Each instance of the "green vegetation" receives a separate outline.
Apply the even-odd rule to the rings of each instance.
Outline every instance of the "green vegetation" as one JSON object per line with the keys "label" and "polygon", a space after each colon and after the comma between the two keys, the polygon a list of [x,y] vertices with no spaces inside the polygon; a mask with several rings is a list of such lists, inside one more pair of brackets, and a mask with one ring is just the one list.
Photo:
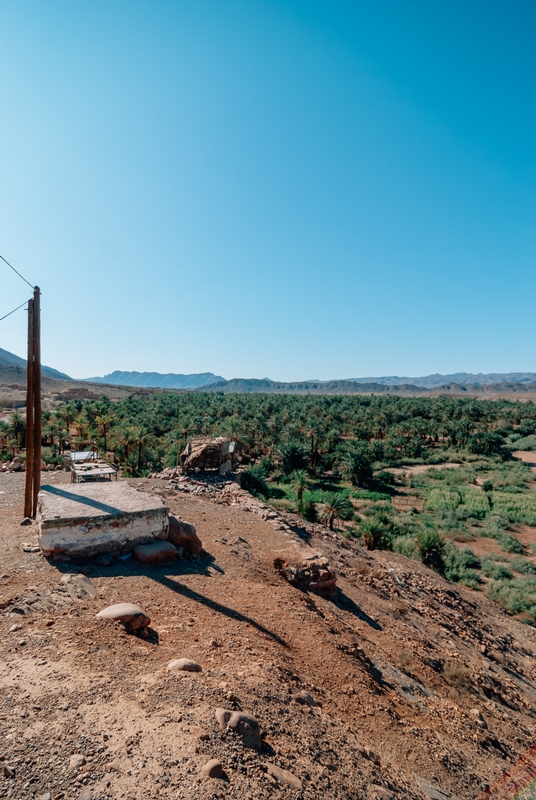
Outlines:
{"label": "green vegetation", "polygon": [[[511,456],[512,450],[536,446],[536,407],[535,403],[470,399],[284,395],[163,392],[111,401],[105,397],[98,400],[73,400],[43,414],[43,442],[45,459],[57,464],[70,440],[93,441],[120,466],[125,476],[142,476],[175,464],[186,443],[194,436],[229,435],[236,443],[235,464],[242,473],[242,486],[275,507],[300,514],[305,520],[318,521],[344,536],[359,538],[367,549],[388,549],[423,562],[452,580],[486,593],[515,613],[522,613],[528,621],[536,620],[536,568],[512,526],[536,524],[536,494],[529,466]],[[6,460],[25,447],[25,419],[17,411],[0,419],[0,459]],[[488,538],[487,557],[477,558],[469,545],[480,537]],[[417,464],[430,467],[412,474],[410,467]]]}

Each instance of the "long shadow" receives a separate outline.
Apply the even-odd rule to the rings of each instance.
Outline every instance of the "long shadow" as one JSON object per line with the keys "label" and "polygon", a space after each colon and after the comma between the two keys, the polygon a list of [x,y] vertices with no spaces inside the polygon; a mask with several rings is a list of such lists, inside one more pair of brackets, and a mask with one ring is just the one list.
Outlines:
{"label": "long shadow", "polygon": [[370,626],[372,628],[377,631],[382,631],[382,626],[369,616],[349,597],[342,592],[340,588],[337,589],[337,597],[334,601],[335,604],[343,610],[348,611]]}
{"label": "long shadow", "polygon": [[63,490],[55,486],[47,485],[43,485],[41,490],[64,498],[73,501],[82,503],[84,505],[92,507],[104,512],[114,515],[120,515],[124,513],[124,511],[115,507],[103,503],[88,497]]}
{"label": "long shadow", "polygon": [[289,645],[277,634],[250,617],[228,606],[214,600],[186,586],[177,579],[180,575],[195,574],[210,577],[209,568],[225,574],[223,569],[215,564],[214,556],[204,551],[198,558],[185,558],[160,566],[148,566],[139,564],[132,558],[125,561],[118,560],[108,567],[101,565],[96,561],[85,560],[81,563],[54,563],[58,570],[64,573],[81,572],[89,577],[143,576],[163,585],[175,592],[205,606],[218,613],[247,624],[288,649]]}
{"label": "long shadow", "polygon": [[159,579],[159,582],[176,592],[196,602],[200,603],[217,612],[233,619],[245,622],[288,649],[288,644],[280,637],[253,619],[231,608],[209,598],[180,583],[169,576],[161,575]]}

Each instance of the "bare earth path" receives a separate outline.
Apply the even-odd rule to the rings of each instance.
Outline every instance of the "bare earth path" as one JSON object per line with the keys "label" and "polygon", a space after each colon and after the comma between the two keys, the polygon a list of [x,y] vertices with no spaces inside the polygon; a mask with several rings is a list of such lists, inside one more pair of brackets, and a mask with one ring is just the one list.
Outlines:
{"label": "bare earth path", "polygon": [[[38,553],[23,552],[22,545],[36,543],[35,526],[20,527],[23,475],[0,475],[0,630],[2,646],[0,669],[0,797],[4,797],[100,800],[107,798],[338,798],[474,798],[533,743],[536,726],[535,632],[502,612],[481,594],[458,589],[416,563],[388,553],[371,554],[335,538],[286,531],[241,508],[158,488],[173,512],[196,525],[206,551],[200,557],[157,568],[142,567],[129,559],[104,568],[93,563],[51,564]],[[291,558],[301,550],[323,552],[338,572],[339,593],[335,603],[298,591],[273,572],[273,557]],[[94,618],[99,609],[119,601],[139,603],[151,617],[152,640],[141,640]],[[248,750],[233,733],[220,733],[213,715],[216,708],[240,709],[258,718],[265,737],[262,751]],[[87,574],[97,589],[97,597],[76,597],[58,583],[69,573]],[[204,667],[201,673],[167,673],[167,662],[182,657],[192,658]],[[204,779],[199,770],[211,758],[221,759],[226,779]],[[302,781],[302,789],[289,787],[267,773],[273,763]],[[319,703],[314,708],[293,698],[304,689]],[[50,482],[69,481],[68,473],[52,474]],[[130,482],[149,492],[155,481]]]}

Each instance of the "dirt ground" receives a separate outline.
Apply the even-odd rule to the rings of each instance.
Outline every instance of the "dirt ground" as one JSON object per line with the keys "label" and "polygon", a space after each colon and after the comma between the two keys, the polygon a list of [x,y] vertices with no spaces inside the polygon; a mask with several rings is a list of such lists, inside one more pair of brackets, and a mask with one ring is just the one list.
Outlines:
{"label": "dirt ground", "polygon": [[[158,567],[143,567],[130,559],[104,567],[90,561],[52,564],[32,549],[37,541],[36,525],[20,526],[24,476],[4,473],[0,477],[0,632],[2,644],[0,676],[0,797],[66,800],[256,798],[381,798],[475,798],[533,744],[536,727],[535,630],[516,621],[480,594],[458,589],[417,563],[389,553],[367,553],[354,543],[265,520],[243,508],[165,488],[156,480],[137,480],[130,483],[164,498],[173,513],[195,524],[205,547],[201,556]],[[273,569],[274,558],[294,559],[304,552],[323,552],[337,572],[339,590],[334,602],[301,591],[286,583]],[[139,603],[151,618],[151,638],[144,641],[94,617],[101,608],[120,601]],[[247,749],[235,733],[219,731],[213,712],[219,707],[247,712],[257,719],[264,734],[262,750]],[[71,574],[86,574],[96,588],[95,597],[77,595],[60,579]],[[202,665],[200,673],[167,672],[167,663],[182,656]],[[224,778],[203,778],[200,768],[212,757],[222,761]],[[296,696],[305,689],[318,705],[300,704]],[[53,473],[47,482],[69,482],[67,473]],[[273,777],[271,764],[286,771]]]}

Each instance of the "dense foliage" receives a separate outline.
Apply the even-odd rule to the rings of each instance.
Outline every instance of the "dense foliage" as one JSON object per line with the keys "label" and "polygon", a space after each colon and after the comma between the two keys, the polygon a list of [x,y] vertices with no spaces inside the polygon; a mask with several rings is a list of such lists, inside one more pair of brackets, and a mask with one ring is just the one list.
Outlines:
{"label": "dense foliage", "polygon": [[[181,392],[134,396],[115,402],[106,399],[68,402],[43,415],[43,442],[46,461],[58,461],[69,440],[93,441],[122,467],[125,476],[141,476],[176,464],[182,447],[195,435],[227,435],[237,443],[235,466],[242,468],[242,486],[273,504],[351,536],[359,537],[366,547],[389,549],[421,561],[453,580],[484,591],[511,610],[536,620],[536,569],[515,531],[516,524],[536,525],[536,497],[527,465],[511,457],[512,450],[536,448],[536,407],[535,403],[448,398],[423,398],[195,393]],[[16,412],[0,423],[0,457],[6,459],[24,444],[25,418]],[[395,474],[389,469],[416,464],[433,465],[448,462],[459,464],[456,468],[430,469],[419,474]],[[479,536],[489,540],[497,551],[479,559],[466,544]],[[403,494],[421,502],[419,509],[399,509],[395,500]]]}

